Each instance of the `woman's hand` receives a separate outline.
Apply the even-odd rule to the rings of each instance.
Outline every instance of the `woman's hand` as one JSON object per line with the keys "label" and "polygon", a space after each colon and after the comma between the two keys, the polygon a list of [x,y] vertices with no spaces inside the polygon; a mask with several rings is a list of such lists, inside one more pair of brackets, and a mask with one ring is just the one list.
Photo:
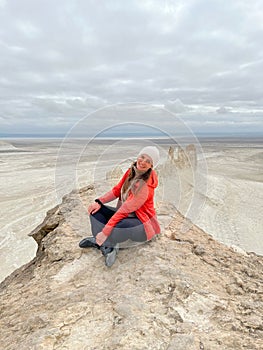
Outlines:
{"label": "woman's hand", "polygon": [[90,214],[94,214],[101,208],[101,204],[100,204],[96,202],[91,204],[90,204],[88,208],[88,213]]}
{"label": "woman's hand", "polygon": [[101,246],[106,240],[108,237],[109,236],[106,236],[103,232],[99,232],[96,237],[96,243]]}

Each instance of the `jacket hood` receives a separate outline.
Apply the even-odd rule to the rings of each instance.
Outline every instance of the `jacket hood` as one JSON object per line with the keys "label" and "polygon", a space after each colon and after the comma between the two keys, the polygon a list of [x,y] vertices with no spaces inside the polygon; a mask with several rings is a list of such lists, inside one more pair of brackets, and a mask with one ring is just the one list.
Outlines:
{"label": "jacket hood", "polygon": [[158,178],[156,173],[153,169],[151,173],[151,174],[147,182],[147,185],[151,187],[156,188],[158,185]]}

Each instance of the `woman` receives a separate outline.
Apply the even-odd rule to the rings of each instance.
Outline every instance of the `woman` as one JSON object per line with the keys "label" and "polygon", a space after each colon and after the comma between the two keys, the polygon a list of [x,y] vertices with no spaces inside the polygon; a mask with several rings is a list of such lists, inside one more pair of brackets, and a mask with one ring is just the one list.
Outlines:
{"label": "woman", "polygon": [[[154,191],[158,184],[158,177],[153,169],[157,164],[159,160],[159,152],[156,146],[147,146],[142,149],[137,159],[125,173],[119,183],[89,206],[88,211],[90,215],[91,227],[93,237],[88,237],[82,240],[79,244],[80,248],[93,247],[100,249],[105,258],[105,264],[110,267],[115,261],[118,250],[118,244],[129,239],[138,242],[144,242],[151,239],[156,234],[160,234],[160,226],[157,219],[154,207]],[[105,204],[116,199],[119,198],[118,203],[116,208],[105,206]]]}

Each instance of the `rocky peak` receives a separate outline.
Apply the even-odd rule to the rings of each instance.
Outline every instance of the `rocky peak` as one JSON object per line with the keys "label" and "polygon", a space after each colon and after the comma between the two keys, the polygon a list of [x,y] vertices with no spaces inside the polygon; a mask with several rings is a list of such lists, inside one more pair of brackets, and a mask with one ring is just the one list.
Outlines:
{"label": "rocky peak", "polygon": [[64,197],[62,203],[48,212],[44,221],[30,234],[38,244],[38,250],[34,260],[15,271],[0,284],[1,299],[0,340],[1,348],[6,350],[29,349],[44,350],[63,349],[78,350],[117,349],[186,350],[209,349],[215,350],[230,349],[262,349],[263,345],[263,283],[262,278],[263,258],[252,253],[237,252],[217,242],[210,236],[187,220],[177,211],[164,204],[159,206],[158,213],[161,222],[170,215],[169,224],[157,238],[152,241],[132,248],[120,250],[115,264],[110,268],[105,266],[103,257],[97,249],[80,249],[77,243],[84,237],[90,235],[89,218],[86,210],[88,203],[94,200],[96,189],[92,186],[88,186],[78,191],[74,191]]}

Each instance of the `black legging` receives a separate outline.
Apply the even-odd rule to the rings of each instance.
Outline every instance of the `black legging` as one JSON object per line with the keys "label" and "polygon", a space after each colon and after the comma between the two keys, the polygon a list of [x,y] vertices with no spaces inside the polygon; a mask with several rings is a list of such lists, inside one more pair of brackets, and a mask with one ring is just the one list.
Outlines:
{"label": "black legging", "polygon": [[[143,242],[147,241],[147,238],[144,227],[141,221],[136,217],[128,217],[123,219],[119,222],[114,227],[110,235],[104,243],[103,245],[108,246],[114,246],[118,243],[124,242],[129,239],[136,242]],[[115,213],[116,209],[108,206],[102,205],[99,211],[94,214],[90,215],[91,227],[92,233],[94,237],[102,230],[109,220]]]}

